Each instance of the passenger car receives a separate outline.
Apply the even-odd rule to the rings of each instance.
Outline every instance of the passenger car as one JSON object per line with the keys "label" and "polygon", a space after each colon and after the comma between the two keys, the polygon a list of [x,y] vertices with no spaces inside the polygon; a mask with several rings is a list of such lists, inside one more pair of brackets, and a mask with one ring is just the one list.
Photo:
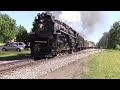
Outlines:
{"label": "passenger car", "polygon": [[20,51],[24,50],[25,46],[26,45],[22,42],[11,42],[13,43],[8,43],[2,46],[2,50],[5,51],[13,50]]}

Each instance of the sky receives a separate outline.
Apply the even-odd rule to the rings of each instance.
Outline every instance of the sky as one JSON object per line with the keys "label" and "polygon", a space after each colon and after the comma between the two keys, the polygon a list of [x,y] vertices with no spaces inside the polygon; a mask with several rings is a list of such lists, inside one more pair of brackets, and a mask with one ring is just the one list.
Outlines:
{"label": "sky", "polygon": [[[96,27],[93,32],[92,32],[89,34],[88,35],[86,38],[87,40],[92,41],[96,43],[99,41],[102,36],[104,32],[108,32],[109,31],[111,26],[112,26],[114,22],[119,21],[120,21],[120,11],[102,11],[103,15],[102,18],[102,22],[96,25]],[[5,13],[9,15],[11,18],[16,20],[17,27],[19,25],[23,25],[26,29],[29,33],[30,32],[32,27],[32,24],[35,18],[35,17],[38,13],[42,13],[44,11],[0,11],[1,13]],[[78,27],[80,30],[80,25],[77,23],[71,23],[74,24],[74,30],[75,28],[77,32]],[[83,28],[82,30],[81,28],[80,32],[84,32]]]}

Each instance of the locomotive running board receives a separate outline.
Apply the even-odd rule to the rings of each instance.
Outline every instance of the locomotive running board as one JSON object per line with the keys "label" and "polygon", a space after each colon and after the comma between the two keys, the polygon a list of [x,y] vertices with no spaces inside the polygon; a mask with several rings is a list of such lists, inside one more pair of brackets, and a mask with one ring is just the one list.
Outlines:
{"label": "locomotive running board", "polygon": [[47,43],[47,41],[36,41],[34,42],[43,43]]}
{"label": "locomotive running board", "polygon": [[76,37],[63,31],[62,30],[60,31],[72,37],[76,38]]}

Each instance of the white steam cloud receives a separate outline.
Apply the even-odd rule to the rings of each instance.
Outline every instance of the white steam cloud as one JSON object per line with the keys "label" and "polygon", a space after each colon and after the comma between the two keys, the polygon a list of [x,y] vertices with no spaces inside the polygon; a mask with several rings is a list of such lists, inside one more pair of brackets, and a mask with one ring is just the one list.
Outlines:
{"label": "white steam cloud", "polygon": [[94,30],[95,26],[99,23],[101,22],[103,17],[101,16],[103,16],[101,12],[99,11],[82,11],[80,12],[81,16],[81,17],[83,29],[92,30]]}
{"label": "white steam cloud", "polygon": [[89,36],[93,31],[94,33],[95,28],[97,24],[102,22],[103,18],[103,15],[101,11],[45,11],[48,13],[52,13],[55,17],[55,18],[64,22],[70,26],[75,30],[81,34],[79,35],[82,35],[84,37]]}
{"label": "white steam cloud", "polygon": [[61,14],[59,15],[59,19],[66,22],[71,22],[71,23],[79,21],[81,21],[81,17],[79,12],[75,11],[61,11]]}

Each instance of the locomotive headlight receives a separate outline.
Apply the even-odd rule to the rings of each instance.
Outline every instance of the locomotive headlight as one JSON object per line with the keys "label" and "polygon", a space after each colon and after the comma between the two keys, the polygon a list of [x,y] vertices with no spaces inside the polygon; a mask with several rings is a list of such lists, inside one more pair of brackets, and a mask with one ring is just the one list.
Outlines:
{"label": "locomotive headlight", "polygon": [[43,22],[43,20],[40,21]]}
{"label": "locomotive headlight", "polygon": [[43,24],[39,24],[39,28],[43,28]]}
{"label": "locomotive headlight", "polygon": [[43,25],[44,24],[39,24],[38,27],[39,27],[38,31],[43,31],[44,30]]}

